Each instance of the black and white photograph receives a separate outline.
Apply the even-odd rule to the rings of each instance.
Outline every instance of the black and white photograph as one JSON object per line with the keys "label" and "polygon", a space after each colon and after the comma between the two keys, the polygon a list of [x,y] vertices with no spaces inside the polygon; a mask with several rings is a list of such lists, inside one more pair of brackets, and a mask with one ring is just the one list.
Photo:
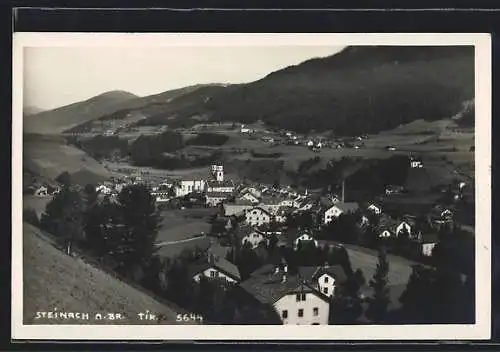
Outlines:
{"label": "black and white photograph", "polygon": [[490,337],[490,283],[491,43],[487,34],[266,34],[180,33],[158,34],[90,33],[18,33],[14,35],[13,84],[13,207],[12,328],[17,338],[213,340],[341,339],[480,339]]}

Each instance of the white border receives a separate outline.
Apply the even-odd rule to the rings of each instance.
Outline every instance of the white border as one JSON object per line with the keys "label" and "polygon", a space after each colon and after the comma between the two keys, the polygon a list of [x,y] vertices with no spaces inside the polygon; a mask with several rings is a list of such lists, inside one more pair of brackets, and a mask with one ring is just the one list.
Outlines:
{"label": "white border", "polygon": [[[392,34],[237,34],[178,33],[158,34],[93,33],[15,33],[13,40],[13,131],[12,195],[13,205],[12,216],[13,230],[12,253],[12,338],[22,340],[179,340],[394,340],[468,340],[489,339],[491,332],[491,127],[491,36],[486,34],[443,33],[431,34],[404,33]],[[455,325],[341,326],[199,326],[168,325],[156,326],[74,326],[62,325],[38,326],[22,324],[23,311],[22,252],[22,146],[23,66],[23,47],[121,46],[297,46],[383,45],[475,45],[475,83],[476,132],[475,136],[476,210],[476,325]]]}

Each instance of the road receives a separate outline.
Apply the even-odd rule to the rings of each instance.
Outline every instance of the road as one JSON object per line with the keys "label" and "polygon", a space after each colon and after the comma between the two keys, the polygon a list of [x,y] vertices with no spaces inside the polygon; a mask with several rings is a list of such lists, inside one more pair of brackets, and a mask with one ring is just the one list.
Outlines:
{"label": "road", "polygon": [[200,236],[199,236],[187,239],[180,240],[174,241],[165,241],[158,243],[155,244],[155,246],[160,247],[162,247],[175,244],[188,242],[201,239],[207,237],[204,235]]}

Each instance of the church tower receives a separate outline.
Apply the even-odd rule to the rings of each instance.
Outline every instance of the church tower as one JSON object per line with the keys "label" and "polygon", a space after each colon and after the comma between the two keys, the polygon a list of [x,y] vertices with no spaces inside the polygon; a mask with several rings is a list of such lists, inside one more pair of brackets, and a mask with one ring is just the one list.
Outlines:
{"label": "church tower", "polygon": [[215,180],[220,182],[224,181],[224,173],[223,166],[221,165],[212,165],[212,173],[215,179]]}

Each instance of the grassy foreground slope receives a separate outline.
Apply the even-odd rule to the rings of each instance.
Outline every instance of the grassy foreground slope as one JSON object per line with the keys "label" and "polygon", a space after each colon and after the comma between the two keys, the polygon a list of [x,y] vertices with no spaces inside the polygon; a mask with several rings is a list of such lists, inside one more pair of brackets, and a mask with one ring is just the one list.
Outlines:
{"label": "grassy foreground slope", "polygon": [[[153,321],[148,323],[176,324],[176,315],[183,312],[173,305],[169,306],[158,301],[146,293],[125,283],[78,258],[70,257],[53,246],[42,231],[28,224],[23,224],[23,278],[24,324],[56,324],[57,320],[34,320],[37,311],[49,312],[54,310],[70,312],[105,313],[122,313],[126,318],[120,321],[99,321],[105,324],[147,324],[135,318],[137,314],[148,310],[157,314],[161,314],[166,317],[162,322]],[[87,321],[72,321],[77,324],[93,324],[100,323],[93,320]]]}

